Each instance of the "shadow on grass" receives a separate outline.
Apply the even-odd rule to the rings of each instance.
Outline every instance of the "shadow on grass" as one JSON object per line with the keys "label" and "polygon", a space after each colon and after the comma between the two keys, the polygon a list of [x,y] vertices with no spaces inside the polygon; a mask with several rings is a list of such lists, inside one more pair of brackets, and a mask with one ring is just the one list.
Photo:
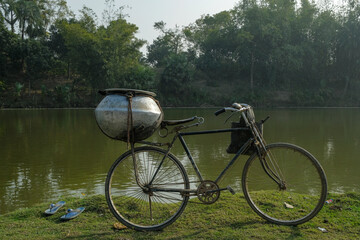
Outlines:
{"label": "shadow on grass", "polygon": [[262,224],[266,224],[266,222],[259,220],[251,220],[249,221],[237,222],[230,224],[229,225],[230,228],[234,229],[238,229],[253,225]]}
{"label": "shadow on grass", "polygon": [[[92,239],[101,239],[106,237],[112,234],[106,233],[99,233],[97,234],[88,234],[72,236],[67,236],[66,239],[87,239],[85,240]],[[116,236],[116,239],[119,240],[124,240],[133,239],[131,238],[124,237],[118,236]],[[111,233],[115,235],[117,233]]]}
{"label": "shadow on grass", "polygon": [[274,226],[287,228],[287,230],[283,231],[289,233],[289,236],[285,237],[285,239],[290,239],[288,240],[294,239],[298,239],[304,236],[302,234],[300,229],[296,226],[289,226],[277,225],[266,221],[258,220],[249,220],[251,221],[237,222],[229,225],[232,229],[236,229],[247,228],[250,226],[255,229],[261,226],[262,230],[265,226],[271,227],[275,227]]}
{"label": "shadow on grass", "polygon": [[169,240],[186,239],[197,239],[197,236],[203,232],[201,231],[197,231],[192,233],[187,234],[183,234],[183,235],[177,237],[169,238]]}
{"label": "shadow on grass", "polygon": [[[108,233],[107,236],[111,235],[111,237],[116,237],[116,239],[145,239],[143,240],[161,239],[165,238],[170,240],[193,239],[198,239],[198,236],[202,234],[204,232],[200,230],[194,231],[190,231],[187,233],[181,233],[181,234],[175,230],[176,231],[167,231],[164,229],[153,231],[138,231],[131,229],[126,228],[128,229],[118,230],[114,230],[113,228],[113,233]],[[176,234],[178,235],[175,236],[170,236],[175,233]]]}
{"label": "shadow on grass", "polygon": [[291,235],[286,238],[287,239],[291,240],[292,239],[299,239],[299,237],[304,237],[301,232],[299,228],[296,226],[289,226],[290,229],[291,227]]}

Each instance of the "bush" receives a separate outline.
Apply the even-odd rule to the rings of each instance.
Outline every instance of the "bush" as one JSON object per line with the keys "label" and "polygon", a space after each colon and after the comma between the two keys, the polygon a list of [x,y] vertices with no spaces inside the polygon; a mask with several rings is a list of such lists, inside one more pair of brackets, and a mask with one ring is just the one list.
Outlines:
{"label": "bush", "polygon": [[25,85],[18,82],[17,81],[14,85],[14,93],[15,97],[20,97],[21,95],[22,90],[24,86]]}
{"label": "bush", "polygon": [[4,92],[6,90],[6,86],[5,82],[4,82],[0,80],[0,92]]}
{"label": "bush", "polygon": [[60,107],[68,107],[70,106],[71,94],[70,87],[66,86],[67,85],[63,85],[61,86],[56,86],[54,89],[54,95],[55,105],[57,105]]}

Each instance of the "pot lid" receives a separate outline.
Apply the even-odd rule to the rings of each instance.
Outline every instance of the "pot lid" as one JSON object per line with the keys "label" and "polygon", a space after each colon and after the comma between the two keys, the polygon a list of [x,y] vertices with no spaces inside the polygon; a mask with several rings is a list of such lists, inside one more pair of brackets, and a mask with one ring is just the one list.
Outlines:
{"label": "pot lid", "polygon": [[154,97],[156,96],[156,94],[152,92],[148,91],[135,89],[117,88],[109,88],[111,89],[99,90],[99,92],[100,94],[105,95],[120,94],[124,95],[128,93],[132,93],[135,97],[135,95],[148,95]]}

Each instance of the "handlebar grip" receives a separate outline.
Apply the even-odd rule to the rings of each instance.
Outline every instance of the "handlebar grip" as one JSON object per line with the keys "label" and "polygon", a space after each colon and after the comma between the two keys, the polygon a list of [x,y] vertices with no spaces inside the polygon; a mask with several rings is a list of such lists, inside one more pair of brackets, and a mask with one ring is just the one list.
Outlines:
{"label": "handlebar grip", "polygon": [[217,116],[220,114],[221,114],[225,112],[225,108],[223,108],[219,110],[214,113],[216,117]]}

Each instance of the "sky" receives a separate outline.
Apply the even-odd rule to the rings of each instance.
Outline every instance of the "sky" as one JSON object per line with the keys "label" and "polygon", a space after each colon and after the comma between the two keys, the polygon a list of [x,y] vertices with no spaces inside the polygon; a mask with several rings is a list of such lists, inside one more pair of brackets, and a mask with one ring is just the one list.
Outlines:
{"label": "sky", "polygon": [[[154,22],[163,21],[166,23],[166,28],[174,28],[176,25],[180,27],[188,25],[198,19],[203,15],[209,14],[211,15],[226,10],[232,9],[239,0],[115,0],[117,7],[123,6],[127,6],[123,12],[129,16],[125,19],[129,22],[137,25],[139,29],[136,37],[145,40],[150,44],[160,33],[153,28]],[[105,0],[67,0],[68,5],[73,12],[78,15],[78,12],[84,5],[92,9],[97,15],[101,24],[102,13],[105,8]]]}

